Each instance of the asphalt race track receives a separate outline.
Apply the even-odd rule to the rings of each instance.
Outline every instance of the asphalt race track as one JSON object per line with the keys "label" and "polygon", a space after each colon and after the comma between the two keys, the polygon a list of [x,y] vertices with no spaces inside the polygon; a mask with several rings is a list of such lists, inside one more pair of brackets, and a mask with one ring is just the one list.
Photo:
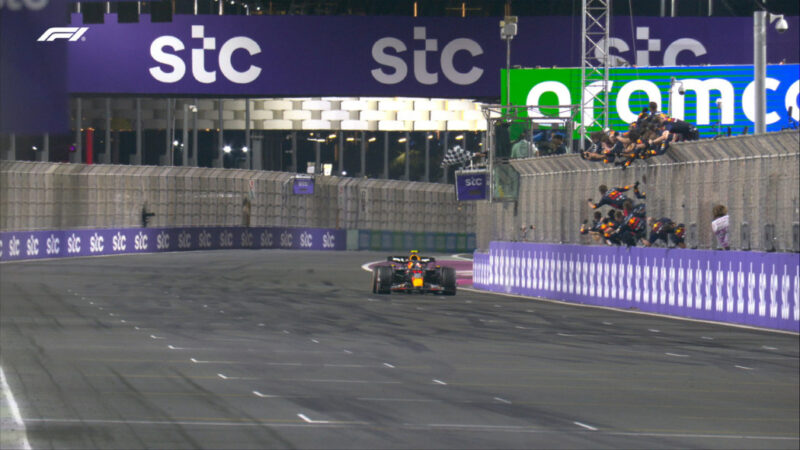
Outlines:
{"label": "asphalt race track", "polygon": [[0,264],[0,362],[33,448],[171,449],[194,448],[422,449],[429,448],[798,448],[800,443],[799,336],[462,290],[454,297],[407,295],[378,296],[370,292],[371,275],[361,265],[386,258],[384,254],[262,250],[172,253]]}

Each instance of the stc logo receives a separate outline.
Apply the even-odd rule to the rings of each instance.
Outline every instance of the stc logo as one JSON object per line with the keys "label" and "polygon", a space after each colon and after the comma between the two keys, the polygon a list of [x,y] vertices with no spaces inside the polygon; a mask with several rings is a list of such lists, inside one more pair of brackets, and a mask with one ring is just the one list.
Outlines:
{"label": "stc logo", "polygon": [[[650,62],[650,53],[656,53],[662,50],[662,39],[650,39],[650,27],[636,27],[636,41],[644,41],[645,45],[639,44],[634,46],[639,49],[635,52],[633,64],[621,56],[611,55],[612,65],[617,66],[628,66],[633,65],[642,66],[658,65],[657,61]],[[663,62],[659,65],[676,66],[678,55],[683,52],[689,52],[697,58],[708,53],[704,45],[696,39],[688,38],[680,38],[666,46],[663,52]],[[609,52],[617,50],[621,53],[627,53],[632,49],[622,38],[611,37],[608,41]],[[604,39],[601,39],[595,48],[594,54],[595,58],[601,59]]]}
{"label": "stc logo", "polygon": [[471,178],[466,178],[464,182],[466,187],[478,187],[483,186],[483,178],[478,177],[475,177]]}
{"label": "stc logo", "polygon": [[[404,42],[394,37],[385,37],[378,40],[373,44],[371,53],[375,62],[385,67],[372,69],[371,73],[374,79],[383,84],[396,84],[405,80],[408,74],[408,65],[404,59],[395,55],[405,53],[408,49]],[[458,52],[466,51],[473,57],[483,54],[483,50],[479,44],[472,39],[464,38],[457,38],[443,46],[439,59],[441,71],[450,82],[460,85],[470,85],[479,80],[483,73],[484,69],[473,66],[466,72],[461,72],[456,69],[454,63],[455,56]],[[438,39],[427,39],[426,27],[414,27],[413,35],[415,41],[419,40],[424,42],[424,47],[413,51],[413,66],[414,76],[417,82],[426,85],[433,85],[439,82],[439,73],[435,71],[429,73],[427,65],[427,52],[439,52]],[[387,53],[387,49],[391,49],[393,54]],[[386,72],[385,68],[393,69]]]}
{"label": "stc logo", "polygon": [[[179,54],[185,50],[185,45],[180,39],[174,36],[160,36],[151,43],[150,54],[155,61],[172,69],[166,72],[161,66],[154,66],[149,68],[150,75],[158,81],[164,83],[175,83],[182,80],[186,72],[186,64]],[[239,84],[248,84],[257,79],[263,69],[252,64],[245,71],[239,71],[233,66],[232,59],[234,53],[238,50],[244,50],[251,56],[261,53],[261,49],[257,42],[247,37],[241,36],[236,36],[224,42],[219,49],[219,53],[217,58],[219,70],[228,81]],[[191,61],[192,75],[196,81],[205,84],[210,84],[217,81],[217,70],[206,70],[206,51],[216,50],[216,38],[204,36],[204,25],[192,25],[191,30],[191,38],[201,40],[201,48],[191,48]],[[172,52],[165,51],[168,47]]]}

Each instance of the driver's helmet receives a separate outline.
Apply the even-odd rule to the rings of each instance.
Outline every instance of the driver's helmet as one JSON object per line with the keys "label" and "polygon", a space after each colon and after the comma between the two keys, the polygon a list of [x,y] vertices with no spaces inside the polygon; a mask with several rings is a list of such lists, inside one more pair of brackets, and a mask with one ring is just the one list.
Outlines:
{"label": "driver's helmet", "polygon": [[410,269],[413,265],[421,263],[420,262],[420,257],[417,250],[412,250],[408,259],[409,261],[408,265]]}

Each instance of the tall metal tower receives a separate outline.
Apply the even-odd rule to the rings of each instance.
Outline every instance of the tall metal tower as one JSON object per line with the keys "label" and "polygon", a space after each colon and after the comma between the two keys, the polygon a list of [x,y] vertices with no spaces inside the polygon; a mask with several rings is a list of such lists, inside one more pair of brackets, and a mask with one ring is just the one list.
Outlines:
{"label": "tall metal tower", "polygon": [[[610,20],[611,0],[582,0],[582,7],[581,82],[580,133],[581,141],[578,150],[582,150],[586,142],[587,127],[599,125],[606,129],[609,124],[609,58],[608,51]],[[601,115],[595,112],[597,108],[601,109]]]}

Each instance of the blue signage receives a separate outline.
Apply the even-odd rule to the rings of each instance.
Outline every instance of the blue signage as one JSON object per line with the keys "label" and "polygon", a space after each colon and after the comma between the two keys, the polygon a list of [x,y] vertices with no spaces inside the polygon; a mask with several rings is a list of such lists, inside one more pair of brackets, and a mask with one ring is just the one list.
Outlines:
{"label": "blue signage", "polygon": [[296,195],[310,195],[314,194],[315,181],[313,177],[306,177],[298,176],[293,179],[293,193]]}
{"label": "blue signage", "polygon": [[456,195],[458,201],[484,200],[487,198],[487,171],[457,171],[455,175],[456,185]]}

